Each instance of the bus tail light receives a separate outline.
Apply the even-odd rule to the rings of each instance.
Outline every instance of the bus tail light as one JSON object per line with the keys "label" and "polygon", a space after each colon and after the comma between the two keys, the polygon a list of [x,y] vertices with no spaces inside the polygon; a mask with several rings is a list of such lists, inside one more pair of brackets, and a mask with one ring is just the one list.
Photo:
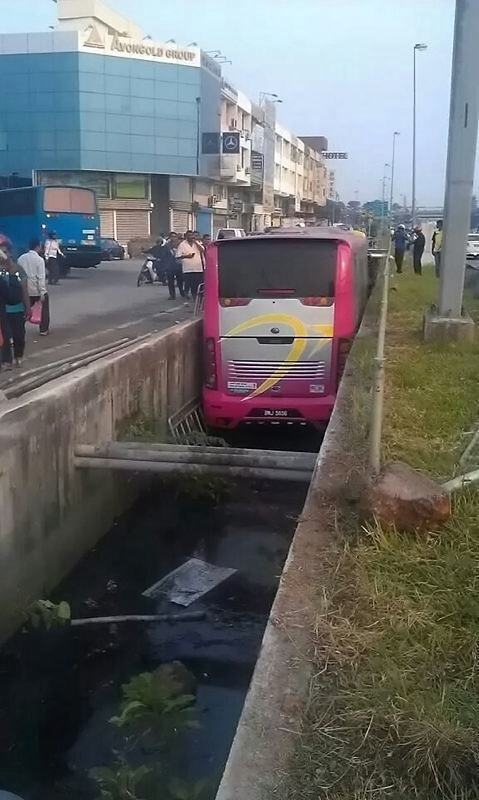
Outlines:
{"label": "bus tail light", "polygon": [[207,338],[205,342],[205,386],[210,389],[217,390],[217,371],[216,350],[214,338]]}
{"label": "bus tail light", "polygon": [[250,298],[220,298],[220,306],[229,308],[233,307],[245,306],[250,303]]}
{"label": "bus tail light", "polygon": [[345,367],[346,363],[352,344],[353,339],[340,339],[338,343],[338,350],[337,373],[337,385],[339,386]]}
{"label": "bus tail light", "polygon": [[300,298],[300,302],[305,306],[325,307],[333,305],[334,301],[334,297],[317,296],[319,297],[310,297]]}

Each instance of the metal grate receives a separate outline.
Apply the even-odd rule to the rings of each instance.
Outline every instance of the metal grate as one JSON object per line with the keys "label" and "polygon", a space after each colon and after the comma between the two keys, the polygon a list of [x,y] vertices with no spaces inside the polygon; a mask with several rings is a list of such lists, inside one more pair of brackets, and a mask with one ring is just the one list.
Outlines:
{"label": "metal grate", "polygon": [[272,376],[274,372],[276,377],[303,379],[311,380],[324,379],[326,371],[326,363],[322,361],[313,362],[305,361],[288,362],[282,361],[261,361],[245,360],[243,361],[233,360],[228,362],[228,373],[230,378],[245,379],[266,379]]}
{"label": "metal grate", "polygon": [[198,290],[197,296],[195,300],[194,313],[195,316],[199,316],[203,314],[204,308],[204,284],[200,284]]}
{"label": "metal grate", "polygon": [[198,399],[194,399],[185,405],[168,418],[168,426],[171,436],[177,443],[182,444],[188,443],[188,439],[195,433],[206,434],[202,411],[200,403]]}

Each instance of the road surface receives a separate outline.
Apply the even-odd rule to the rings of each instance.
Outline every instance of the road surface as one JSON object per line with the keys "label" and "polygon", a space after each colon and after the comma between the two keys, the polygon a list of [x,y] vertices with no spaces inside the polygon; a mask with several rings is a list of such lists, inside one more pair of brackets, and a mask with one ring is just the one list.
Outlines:
{"label": "road surface", "polygon": [[[48,287],[50,298],[51,324],[50,336],[40,338],[38,327],[27,323],[27,346],[22,371],[59,360],[69,355],[74,355],[125,337],[135,336],[163,329],[192,317],[193,305],[185,306],[181,296],[175,301],[169,298],[167,288],[159,284],[147,285],[137,288],[136,281],[142,262],[137,259],[102,263],[97,269],[75,269],[57,286]],[[0,385],[4,382],[6,375],[0,377]]]}

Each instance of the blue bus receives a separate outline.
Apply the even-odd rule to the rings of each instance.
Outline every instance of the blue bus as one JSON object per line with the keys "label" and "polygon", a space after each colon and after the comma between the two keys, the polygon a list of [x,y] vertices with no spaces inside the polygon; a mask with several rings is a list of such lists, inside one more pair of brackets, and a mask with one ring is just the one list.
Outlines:
{"label": "blue bus", "polygon": [[11,239],[17,257],[27,250],[30,239],[37,237],[44,242],[49,231],[55,231],[65,257],[64,273],[71,267],[94,267],[101,263],[100,222],[94,190],[78,187],[50,185],[41,185],[31,187],[0,190],[0,231]]}

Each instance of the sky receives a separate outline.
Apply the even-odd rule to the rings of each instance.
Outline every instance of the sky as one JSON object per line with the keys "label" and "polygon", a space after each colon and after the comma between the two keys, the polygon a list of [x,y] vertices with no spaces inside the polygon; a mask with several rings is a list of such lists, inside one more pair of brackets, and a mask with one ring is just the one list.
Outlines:
{"label": "sky", "polygon": [[[278,107],[278,119],[297,135],[326,135],[330,150],[348,152],[349,159],[335,163],[339,193],[345,202],[358,198],[362,202],[380,197],[385,162],[391,162],[393,130],[399,131],[396,148],[394,201],[403,203],[403,196],[411,202],[413,44],[427,42],[428,50],[417,54],[417,156],[416,205],[443,205],[455,0],[278,0],[108,0],[110,6],[131,18],[158,42],[173,38],[179,43],[197,42],[204,50],[221,50],[233,63],[224,67],[224,77],[256,101],[260,91],[276,92],[283,101]],[[0,9],[9,11],[2,15],[2,33],[45,30],[57,20],[53,0],[0,0]]]}

